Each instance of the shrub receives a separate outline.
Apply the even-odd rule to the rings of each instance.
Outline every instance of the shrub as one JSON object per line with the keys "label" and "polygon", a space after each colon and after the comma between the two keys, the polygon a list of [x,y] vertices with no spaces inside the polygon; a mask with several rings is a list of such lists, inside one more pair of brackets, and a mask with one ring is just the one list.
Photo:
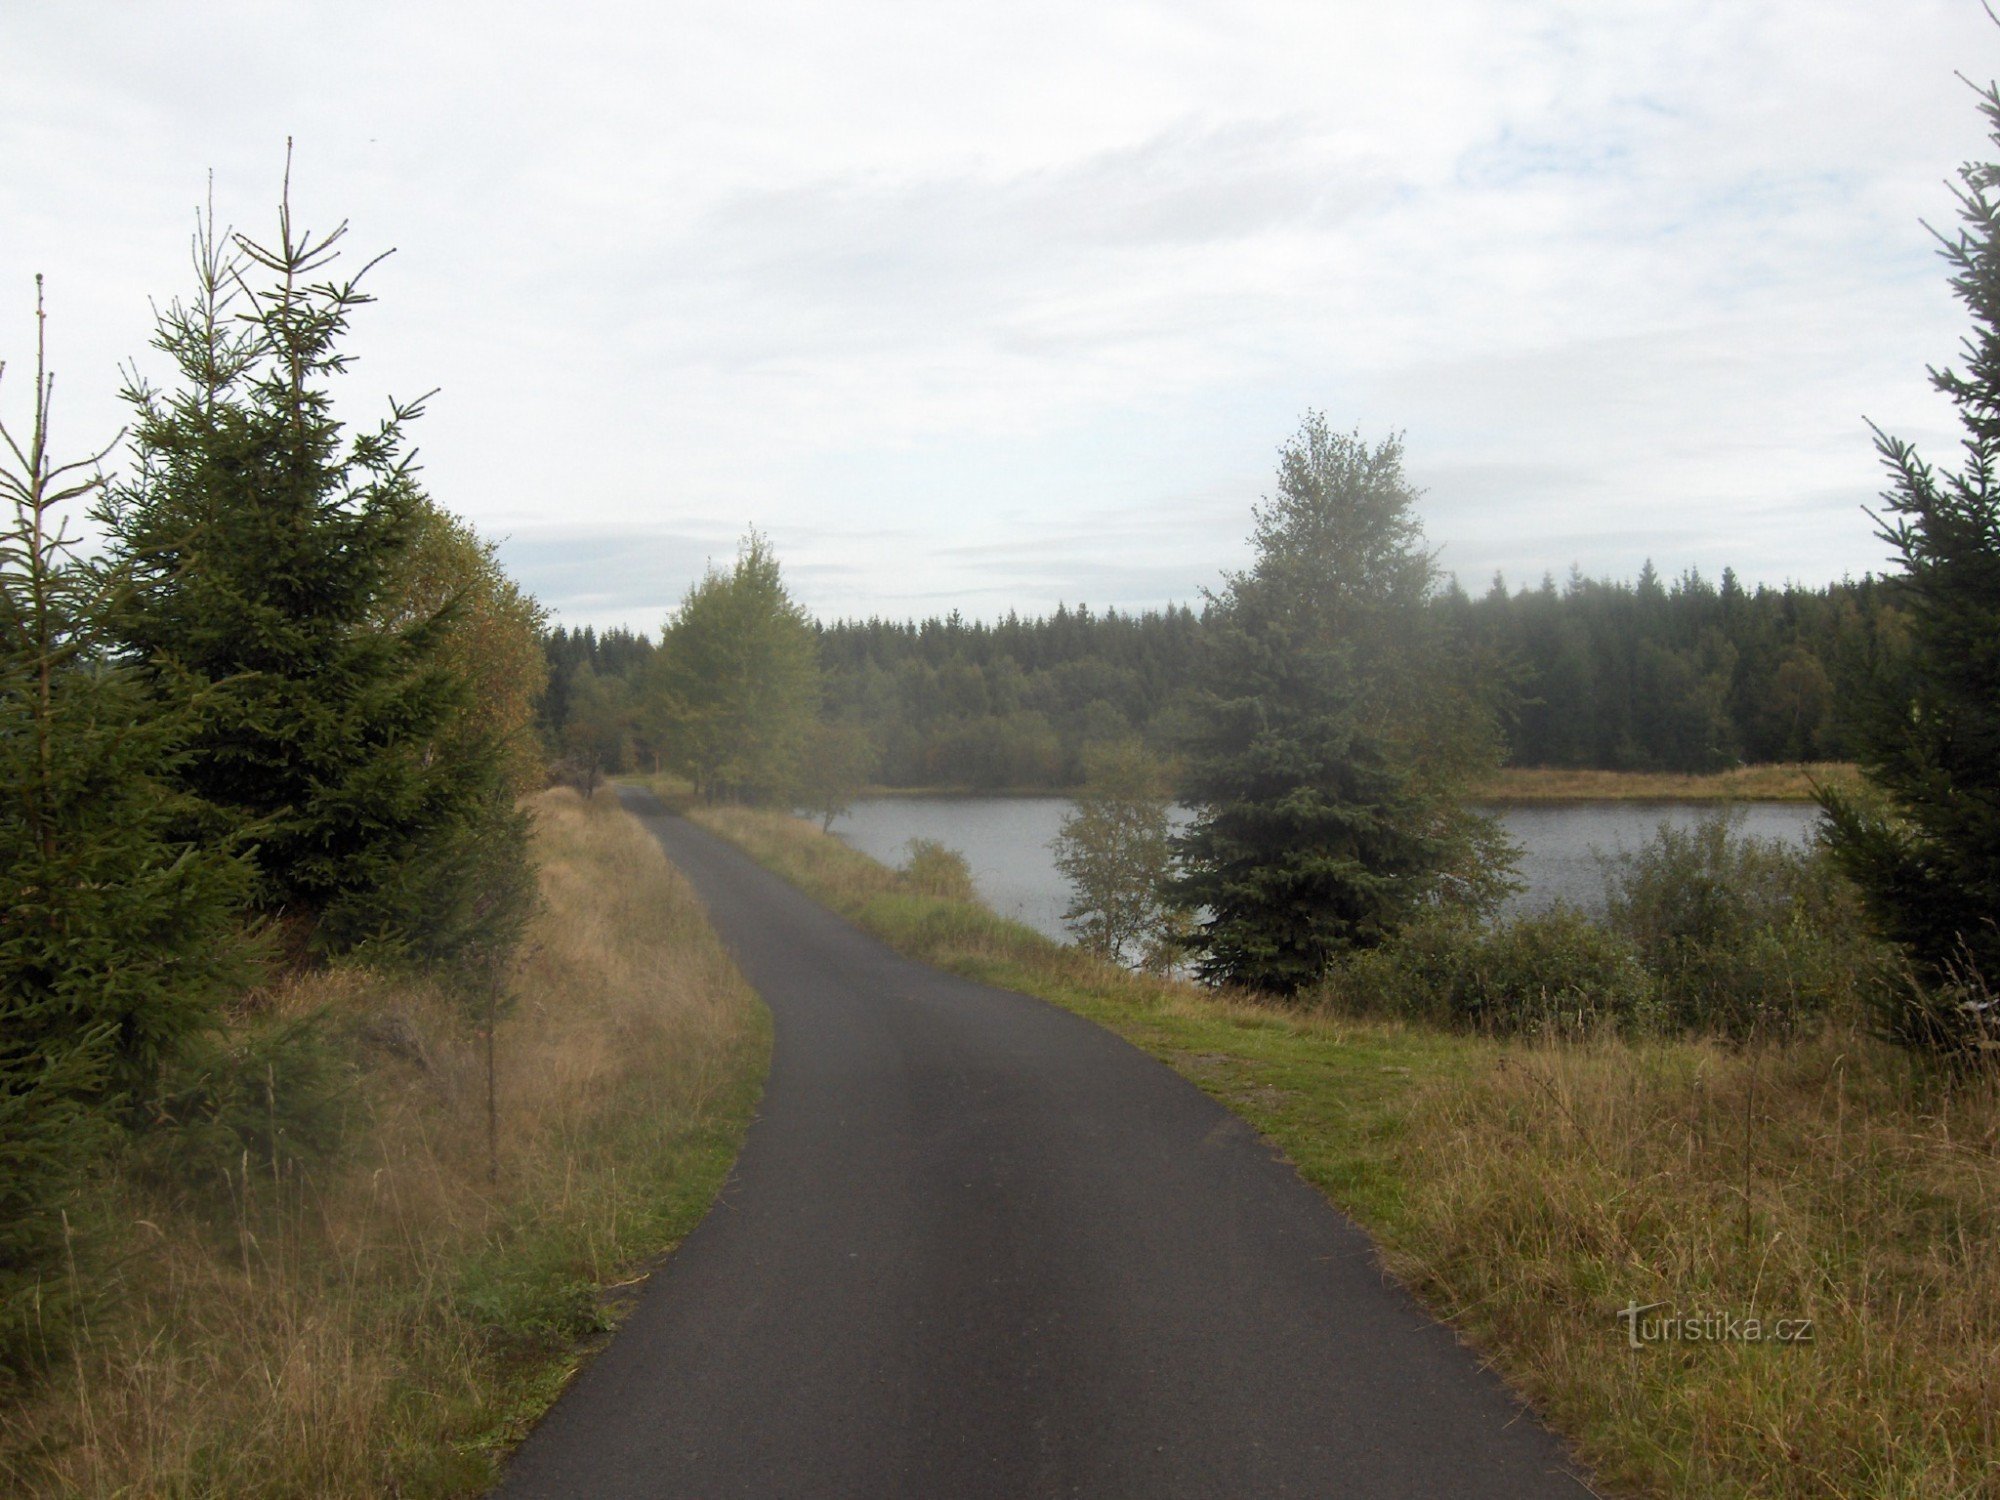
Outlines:
{"label": "shrub", "polygon": [[1393,1016],[1440,1025],[1502,1033],[1585,1032],[1608,1026],[1627,1031],[1649,1030],[1655,1020],[1655,987],[1631,942],[1570,908],[1560,908],[1487,928],[1464,921],[1438,920],[1412,927],[1388,944],[1349,956],[1331,969],[1320,992],[1320,1001],[1354,1013]]}
{"label": "shrub", "polygon": [[1819,847],[1800,851],[1740,834],[1741,815],[1724,811],[1708,815],[1690,829],[1662,825],[1647,845],[1607,867],[1607,922],[1630,941],[1658,982],[1663,1022],[1672,1028],[1738,1035],[1786,1030],[1833,1010],[1858,1010],[1879,989],[1886,953],[1865,935],[1858,896]]}
{"label": "shrub", "polygon": [[934,840],[913,838],[906,846],[909,854],[900,872],[908,886],[915,892],[946,900],[972,902],[977,898],[969,867],[963,855]]}
{"label": "shrub", "polygon": [[258,1017],[198,1040],[165,1072],[152,1131],[135,1141],[135,1169],[166,1183],[199,1183],[240,1190],[242,1173],[284,1175],[335,1155],[346,1136],[356,1079],[356,1060],[351,1039],[341,1034],[324,1011]]}

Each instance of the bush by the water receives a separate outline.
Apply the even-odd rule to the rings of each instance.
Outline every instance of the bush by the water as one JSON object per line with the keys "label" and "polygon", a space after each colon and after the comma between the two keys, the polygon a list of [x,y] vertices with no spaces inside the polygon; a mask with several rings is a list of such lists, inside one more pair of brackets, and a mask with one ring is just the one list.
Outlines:
{"label": "bush by the water", "polygon": [[1393,942],[1354,955],[1332,967],[1320,992],[1321,1002],[1354,1014],[1396,1016],[1434,1024],[1508,1033],[1575,1032],[1610,1026],[1626,1032],[1651,1029],[1657,987],[1629,941],[1573,909],[1560,907],[1486,928],[1465,920],[1437,920],[1409,929]]}
{"label": "bush by the water", "polygon": [[977,898],[969,866],[963,855],[935,840],[913,839],[907,844],[908,856],[900,871],[911,889],[921,894],[949,901],[974,902]]}
{"label": "bush by the water", "polygon": [[1799,850],[1741,835],[1738,818],[1718,813],[1685,830],[1664,824],[1642,849],[1606,865],[1607,911],[1602,922],[1565,907],[1485,927],[1459,920],[1437,920],[1412,928],[1390,943],[1349,956],[1331,968],[1320,992],[1321,1002],[1350,1013],[1397,1016],[1430,1023],[1504,1033],[1581,1032],[1609,1026],[1626,1033],[1710,1033],[1734,1036],[1788,1032],[1829,1013],[1858,1016],[1881,987],[1888,955],[1865,931],[1856,894],[1819,848]]}
{"label": "bush by the water", "polygon": [[1803,850],[1741,835],[1739,817],[1717,812],[1685,830],[1662,824],[1651,841],[1607,871],[1607,922],[1631,941],[1657,985],[1661,1021],[1670,1029],[1743,1035],[1789,1029],[1831,1012],[1858,1014],[1878,987],[1888,955],[1868,936],[1858,894],[1818,846]]}

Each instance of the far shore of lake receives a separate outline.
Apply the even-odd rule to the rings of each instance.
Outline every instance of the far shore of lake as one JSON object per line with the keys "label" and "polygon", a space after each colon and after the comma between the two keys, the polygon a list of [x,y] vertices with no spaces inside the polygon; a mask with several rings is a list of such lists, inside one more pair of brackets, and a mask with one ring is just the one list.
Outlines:
{"label": "far shore of lake", "polygon": [[[1624,802],[1811,802],[1819,785],[1848,790],[1859,785],[1859,771],[1851,762],[1757,764],[1704,775],[1559,768],[1507,767],[1478,789],[1473,801],[1492,804]],[[1036,798],[1072,796],[1078,788],[1068,787],[870,786],[861,794],[868,798]]]}
{"label": "far shore of lake", "polygon": [[1707,775],[1545,768],[1506,768],[1478,791],[1475,801],[1498,804],[1627,801],[1650,802],[1811,802],[1822,785],[1849,791],[1859,786],[1859,770],[1850,762],[1756,764]]}

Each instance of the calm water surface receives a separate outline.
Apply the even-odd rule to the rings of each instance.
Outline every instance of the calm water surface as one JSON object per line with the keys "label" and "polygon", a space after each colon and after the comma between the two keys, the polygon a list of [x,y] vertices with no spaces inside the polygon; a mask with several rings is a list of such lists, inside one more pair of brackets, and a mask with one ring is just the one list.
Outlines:
{"label": "calm water surface", "polygon": [[[834,824],[834,832],[856,848],[887,864],[901,864],[911,839],[933,839],[965,855],[981,896],[994,910],[1060,939],[1067,938],[1060,919],[1069,895],[1049,847],[1072,804],[1068,798],[875,798],[860,802]],[[1508,911],[1541,910],[1561,901],[1593,912],[1603,908],[1602,857],[1614,858],[1643,844],[1663,822],[1684,828],[1695,824],[1706,809],[1696,804],[1607,802],[1505,808],[1500,821],[1523,852],[1516,872],[1528,888],[1509,903]],[[1808,841],[1819,812],[1809,803],[1739,803],[1743,834],[1799,846]]]}

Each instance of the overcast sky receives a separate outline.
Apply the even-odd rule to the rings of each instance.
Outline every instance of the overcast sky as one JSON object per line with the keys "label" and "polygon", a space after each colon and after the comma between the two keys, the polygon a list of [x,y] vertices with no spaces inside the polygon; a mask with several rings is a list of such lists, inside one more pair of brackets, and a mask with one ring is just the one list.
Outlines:
{"label": "overcast sky", "polygon": [[1187,600],[1244,557],[1252,504],[1271,487],[1276,451],[1309,406],[1370,439],[1402,429],[1430,540],[1469,588],[1568,571],[1629,577],[1642,563],[1816,584],[1883,566],[1864,507],[1881,487],[1864,417],[1953,459],[1954,427],[1923,371],[1952,358],[1965,323],[1920,220],[1953,222],[1946,180],[1961,161],[1992,154],[1959,70],[1982,82],[2000,69],[2000,35],[1974,0],[1464,0],[1181,3],[475,4],[0,0],[0,411],[21,420],[34,271],[47,273],[60,446],[74,455],[117,430],[119,362],[154,371],[149,304],[187,291],[186,241],[211,168],[219,217],[254,235],[270,230],[290,135],[295,213],[316,229],[347,218],[357,258],[394,246],[353,335],[342,410],[369,418],[387,397],[442,388],[416,432],[433,496],[497,539],[513,572],[566,622],[655,629],[694,576],[752,524],[771,535],[798,596],[819,615],[1043,612],[1060,600],[1134,608]]}

